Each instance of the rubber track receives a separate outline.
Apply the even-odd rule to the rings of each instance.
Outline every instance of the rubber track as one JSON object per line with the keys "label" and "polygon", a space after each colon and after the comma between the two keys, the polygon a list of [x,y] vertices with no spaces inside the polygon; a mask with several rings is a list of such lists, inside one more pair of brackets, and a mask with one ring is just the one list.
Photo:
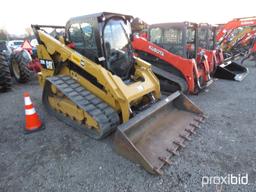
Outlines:
{"label": "rubber track", "polygon": [[100,139],[108,135],[116,129],[120,122],[118,113],[114,109],[99,98],[94,95],[79,84],[79,83],[69,76],[59,75],[61,76],[57,76],[46,78],[52,84],[69,99],[76,105],[80,108],[85,111],[96,120],[99,126],[101,131],[99,135],[95,134],[96,132],[91,129],[84,128],[87,135],[92,137],[96,139]]}
{"label": "rubber track", "polygon": [[152,67],[152,71],[156,74],[163,77],[164,78],[172,82],[177,83],[180,88],[180,91],[185,92],[189,91],[188,90],[187,82],[182,78],[169,72],[162,69],[153,65],[150,67]]}

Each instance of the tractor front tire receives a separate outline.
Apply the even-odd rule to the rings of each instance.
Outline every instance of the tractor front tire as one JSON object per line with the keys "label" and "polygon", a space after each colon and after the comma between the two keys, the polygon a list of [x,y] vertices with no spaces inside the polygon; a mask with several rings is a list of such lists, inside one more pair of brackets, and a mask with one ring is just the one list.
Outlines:
{"label": "tractor front tire", "polygon": [[32,59],[29,53],[25,50],[20,50],[22,51],[17,51],[13,53],[12,52],[11,58],[11,62],[10,66],[12,75],[13,75],[17,82],[21,83],[25,83],[29,81],[32,75],[32,71],[28,68],[29,63],[33,60]]}
{"label": "tractor front tire", "polygon": [[4,92],[10,89],[11,87],[12,82],[11,77],[10,71],[9,69],[8,60],[6,56],[4,54],[0,53],[0,91],[3,92]]}

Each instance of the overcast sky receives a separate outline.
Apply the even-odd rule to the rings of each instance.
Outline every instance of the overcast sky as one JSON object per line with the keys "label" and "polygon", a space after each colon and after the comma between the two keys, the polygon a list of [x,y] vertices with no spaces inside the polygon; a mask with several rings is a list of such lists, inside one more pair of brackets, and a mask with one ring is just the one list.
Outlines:
{"label": "overcast sky", "polygon": [[241,0],[243,1],[231,0],[125,0],[62,0],[1,0],[0,15],[0,28],[4,27],[6,29],[11,33],[16,33],[20,34],[24,32],[24,28],[30,26],[30,24],[48,24],[65,25],[65,23],[70,17],[89,14],[104,11],[122,13],[139,17],[150,24],[160,22],[190,21],[197,22],[206,22],[214,24],[227,22],[233,18],[241,17],[256,16],[256,0]]}

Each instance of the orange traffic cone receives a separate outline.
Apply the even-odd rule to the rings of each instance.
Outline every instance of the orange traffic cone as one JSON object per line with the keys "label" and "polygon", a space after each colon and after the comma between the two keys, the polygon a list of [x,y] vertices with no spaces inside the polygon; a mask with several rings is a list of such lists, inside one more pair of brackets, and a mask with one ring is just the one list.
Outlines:
{"label": "orange traffic cone", "polygon": [[44,128],[43,124],[40,119],[34,108],[34,107],[30,98],[30,96],[28,92],[26,92],[24,93],[25,111],[25,133],[29,133],[33,132],[38,131]]}

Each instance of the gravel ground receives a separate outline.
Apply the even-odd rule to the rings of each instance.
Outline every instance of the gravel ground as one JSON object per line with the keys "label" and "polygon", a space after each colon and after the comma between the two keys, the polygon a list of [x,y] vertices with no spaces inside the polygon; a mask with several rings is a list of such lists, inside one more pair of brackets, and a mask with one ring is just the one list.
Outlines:
{"label": "gravel ground", "polygon": [[[0,111],[0,191],[12,192],[59,191],[63,192],[78,191],[121,191],[125,192],[164,191],[180,192],[185,191],[190,192],[207,191],[242,191],[246,192],[256,190],[256,142],[255,138],[256,132],[255,126],[256,122],[256,66],[247,62],[250,73],[243,82],[218,80],[198,96],[190,96],[191,99],[207,113],[209,117],[206,122],[179,156],[173,158],[173,165],[164,168],[164,176],[154,176],[149,174],[140,167],[116,154],[112,145],[113,135],[101,141],[95,141],[67,126],[45,112],[41,102],[41,90],[36,80],[24,85],[15,84],[10,92],[1,94]],[[45,130],[33,134],[23,135],[24,122],[23,91],[29,91],[32,99],[46,126]],[[222,190],[217,190],[216,185],[206,185],[202,187],[202,176],[226,176],[230,174],[247,174],[250,181],[248,185],[222,185]]]}

